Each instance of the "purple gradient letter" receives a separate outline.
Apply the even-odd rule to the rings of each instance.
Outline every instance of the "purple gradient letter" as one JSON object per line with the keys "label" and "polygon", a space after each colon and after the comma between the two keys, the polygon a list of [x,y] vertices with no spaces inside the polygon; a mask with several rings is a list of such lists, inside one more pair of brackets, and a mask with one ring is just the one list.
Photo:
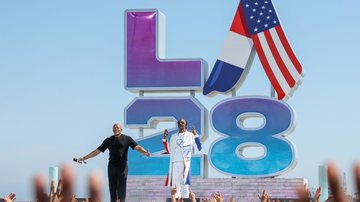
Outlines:
{"label": "purple gradient letter", "polygon": [[179,90],[202,90],[205,78],[204,71],[206,67],[206,62],[201,59],[164,59],[164,36],[165,30],[163,21],[164,17],[162,13],[157,10],[129,10],[125,12],[126,25],[125,30],[125,51],[126,55],[125,60],[125,89],[133,91],[147,90],[154,91]]}

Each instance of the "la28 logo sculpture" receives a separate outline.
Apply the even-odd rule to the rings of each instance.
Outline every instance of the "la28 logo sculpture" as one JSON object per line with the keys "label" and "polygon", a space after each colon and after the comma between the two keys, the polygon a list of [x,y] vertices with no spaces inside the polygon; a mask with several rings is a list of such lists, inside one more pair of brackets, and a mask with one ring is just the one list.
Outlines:
{"label": "la28 logo sculpture", "polygon": [[[207,159],[202,155],[194,155],[191,166],[191,172],[193,176],[203,176],[207,161],[217,170],[230,176],[253,177],[266,177],[279,175],[295,166],[296,158],[294,145],[285,137],[293,130],[294,113],[290,106],[283,101],[278,101],[288,98],[302,81],[302,68],[291,48],[282,29],[271,0],[241,0],[223,48],[208,79],[205,84],[205,74],[206,62],[201,59],[164,59],[164,15],[157,10],[126,10],[125,15],[125,89],[142,94],[148,91],[162,92],[168,96],[157,97],[141,96],[134,99],[125,109],[125,127],[141,129],[154,128],[158,122],[185,118],[190,126],[196,127],[201,138],[207,134],[206,127],[207,119],[215,131],[223,136],[211,144]],[[233,97],[222,101],[214,106],[207,117],[206,109],[195,97],[195,91],[202,91],[205,95],[214,91],[226,92],[243,82],[254,58],[255,52],[258,54],[263,67],[269,79],[277,94],[279,100],[271,97],[260,96],[244,97]],[[164,150],[161,142],[163,133],[159,132],[136,140],[155,155],[146,160],[136,153],[129,153],[129,174],[139,176],[151,176],[166,175],[169,163],[169,156],[161,154]],[[247,158],[240,152],[250,146],[263,147],[264,155],[257,158]],[[255,128],[245,127],[243,123],[248,117],[257,117],[263,119],[263,124]],[[190,91],[192,96],[181,97],[168,95],[179,91]],[[177,134],[177,128],[169,129],[169,135]]]}

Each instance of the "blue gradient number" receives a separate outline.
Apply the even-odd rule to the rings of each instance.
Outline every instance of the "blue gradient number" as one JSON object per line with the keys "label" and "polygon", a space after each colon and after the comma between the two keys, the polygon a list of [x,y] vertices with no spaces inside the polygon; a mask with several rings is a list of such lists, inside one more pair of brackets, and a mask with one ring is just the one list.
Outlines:
{"label": "blue gradient number", "polygon": [[[138,97],[133,100],[125,110],[125,125],[129,128],[155,128],[157,122],[162,121],[175,121],[181,118],[185,118],[188,122],[188,126],[196,128],[198,134],[204,134],[204,119],[206,110],[202,104],[192,97]],[[129,175],[146,176],[159,176],[167,175],[169,164],[169,156],[161,153],[165,151],[162,143],[163,133],[162,131],[136,140],[140,145],[149,150],[153,154],[149,159],[144,159],[143,155],[137,152],[129,151],[128,163],[129,167]],[[191,168],[191,172],[193,176],[199,176],[203,175],[203,167],[204,161],[200,155],[195,155],[192,157]],[[177,133],[178,129],[174,127],[175,128],[169,129],[169,138],[172,135]]]}
{"label": "blue gradient number", "polygon": [[[284,137],[292,131],[294,114],[292,109],[284,102],[268,97],[235,97],[223,101],[217,104],[211,111],[210,115],[212,126],[216,132],[224,136],[212,144],[210,148],[210,161],[213,167],[219,171],[232,176],[251,177],[266,177],[279,175],[291,168],[295,165],[295,149],[293,144]],[[256,158],[251,158],[245,157],[242,153],[243,149],[250,146],[262,147],[264,151],[264,155]],[[257,117],[263,119],[263,125],[253,128],[245,127],[243,120],[250,117]]]}

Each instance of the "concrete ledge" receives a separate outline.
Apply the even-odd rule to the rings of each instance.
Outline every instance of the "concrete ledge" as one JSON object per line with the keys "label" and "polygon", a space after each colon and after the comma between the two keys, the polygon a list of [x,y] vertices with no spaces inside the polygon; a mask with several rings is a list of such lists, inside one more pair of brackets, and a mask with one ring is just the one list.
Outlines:
{"label": "concrete ledge", "polygon": [[[198,198],[210,197],[211,193],[216,192],[220,192],[223,194],[226,202],[233,195],[236,199],[237,202],[247,202],[252,201],[256,202],[259,201],[258,194],[261,194],[263,190],[267,190],[272,198],[277,198],[292,199],[297,198],[296,189],[303,187],[307,180],[302,178],[214,178],[210,179],[192,178],[192,183],[191,188]],[[165,182],[165,178],[157,177],[130,177],[129,175],[127,182],[127,201],[136,202],[148,202],[153,201],[158,202],[165,202],[170,196],[170,188],[164,186]]]}

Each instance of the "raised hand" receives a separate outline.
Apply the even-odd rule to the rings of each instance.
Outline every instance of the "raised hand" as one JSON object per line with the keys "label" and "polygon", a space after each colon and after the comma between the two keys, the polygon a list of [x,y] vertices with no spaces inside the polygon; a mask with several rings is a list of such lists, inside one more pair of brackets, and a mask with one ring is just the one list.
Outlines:
{"label": "raised hand", "polygon": [[211,195],[210,202],[217,202],[216,195],[217,197],[217,193],[212,193]]}
{"label": "raised hand", "polygon": [[[61,169],[61,173],[62,179],[58,183],[56,191],[54,190],[54,186],[55,182],[51,182],[50,193],[49,197],[44,191],[45,189],[45,177],[39,175],[35,176],[34,183],[35,198],[35,202],[69,202],[74,201],[75,198],[73,194],[73,181],[74,177],[73,170],[69,166],[65,166]],[[101,188],[100,177],[96,175],[90,175],[89,180],[89,189],[90,197],[89,202],[101,202]]]}
{"label": "raised hand", "polygon": [[102,181],[99,175],[93,174],[89,176],[89,182],[88,187],[90,195],[90,202],[100,202],[102,201],[101,182]]}
{"label": "raised hand", "polygon": [[229,202],[236,202],[235,197],[233,195],[229,198]]}
{"label": "raised hand", "polygon": [[34,179],[34,184],[35,200],[33,201],[38,202],[49,202],[49,197],[44,190],[45,190],[45,177],[40,175],[36,175]]}
{"label": "raised hand", "polygon": [[328,173],[327,171],[328,176],[328,180],[330,187],[331,190],[333,194],[335,201],[340,202],[346,202],[346,196],[341,187],[341,183],[340,178],[338,174],[338,170],[336,166],[333,162],[332,162],[328,164]]}
{"label": "raised hand", "polygon": [[202,202],[210,202],[210,199],[206,198],[202,198]]}
{"label": "raised hand", "polygon": [[318,187],[316,190],[314,197],[315,202],[319,202],[320,197],[321,193],[321,187]]}
{"label": "raised hand", "polygon": [[221,193],[219,192],[218,192],[214,194],[214,198],[216,199],[216,202],[223,202],[223,197]]}
{"label": "raised hand", "polygon": [[312,200],[309,197],[307,186],[305,186],[307,185],[303,186],[303,188],[300,188],[297,190],[299,198],[298,202],[308,202]]}
{"label": "raised hand", "polygon": [[171,194],[172,202],[176,202],[176,188],[172,188],[171,190]]}
{"label": "raised hand", "polygon": [[[341,183],[340,179],[336,165],[332,162],[331,161],[328,165],[328,169],[327,173],[329,185],[332,193],[333,195],[334,201],[339,202],[346,202],[348,201],[344,192],[341,187]],[[357,186],[357,189],[359,192],[360,188],[360,164],[356,164],[354,171],[355,171],[355,182]],[[299,202],[307,202],[309,201],[309,197],[306,193],[305,189],[301,189],[300,191],[299,189]],[[315,199],[317,202],[321,191],[319,187],[316,191],[315,195]]]}
{"label": "raised hand", "polygon": [[192,128],[192,132],[194,136],[197,136],[197,133],[195,128]]}
{"label": "raised hand", "polygon": [[196,202],[196,197],[195,193],[191,190],[190,191],[189,198],[191,201],[192,202]]}
{"label": "raised hand", "polygon": [[359,163],[355,164],[354,170],[355,182],[355,183],[357,187],[357,193],[360,193],[360,164]]}
{"label": "raised hand", "polygon": [[4,197],[4,202],[12,202],[16,199],[16,195],[14,193],[10,193],[9,195]]}
{"label": "raised hand", "polygon": [[271,197],[270,196],[266,190],[263,190],[261,197],[259,194],[258,196],[261,202],[270,202],[271,201]]}
{"label": "raised hand", "polygon": [[164,130],[163,139],[167,139],[168,135],[168,130],[166,129]]}
{"label": "raised hand", "polygon": [[53,182],[52,180],[50,190],[49,197],[49,201],[52,202],[59,202],[63,200],[63,196],[61,192],[62,184],[62,180],[60,179],[57,184],[57,188],[56,191],[54,190],[55,184],[54,180]]}

